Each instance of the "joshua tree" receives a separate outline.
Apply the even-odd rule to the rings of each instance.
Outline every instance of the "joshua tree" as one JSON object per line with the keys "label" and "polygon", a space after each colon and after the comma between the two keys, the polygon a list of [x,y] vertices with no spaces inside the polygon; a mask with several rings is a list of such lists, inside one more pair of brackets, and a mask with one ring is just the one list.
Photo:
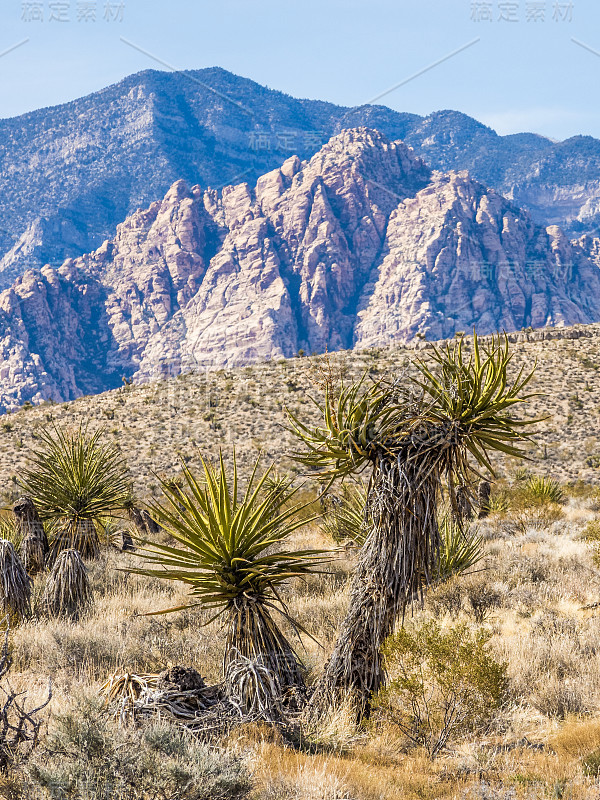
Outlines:
{"label": "joshua tree", "polygon": [[84,558],[96,557],[99,551],[99,531],[101,519],[113,515],[127,504],[132,493],[126,467],[119,451],[113,444],[101,444],[102,428],[90,435],[84,426],[70,431],[55,427],[40,431],[41,447],[30,456],[30,464],[25,472],[23,485],[39,510],[42,518],[54,522],[55,535],[51,544],[50,561],[54,561],[58,553],[64,549],[77,549]]}
{"label": "joshua tree", "polygon": [[522,392],[534,373],[520,373],[510,382],[507,374],[511,359],[507,337],[494,337],[489,348],[481,347],[475,335],[471,354],[467,356],[465,339],[432,350],[430,365],[417,361],[417,377],[401,384],[365,386],[365,379],[335,393],[331,385],[326,388],[324,404],[318,406],[323,416],[323,426],[312,429],[290,414],[292,427],[307,448],[295,456],[330,485],[335,479],[370,470],[367,510],[370,526],[351,585],[350,605],[333,652],[311,698],[308,715],[316,717],[346,699],[353,704],[358,720],[369,713],[372,695],[380,689],[385,679],[380,652],[384,640],[393,632],[397,619],[435,576],[439,560],[440,534],[438,521],[444,490],[455,520],[461,525],[464,497],[457,503],[457,488],[472,494],[474,481],[483,477],[479,471],[493,472],[489,455],[496,450],[518,458],[524,455],[518,444],[527,425],[534,421],[517,420],[511,413],[515,405],[528,398]]}
{"label": "joshua tree", "polygon": [[91,601],[91,588],[85,565],[79,553],[73,549],[68,549],[60,552],[51,570],[47,580],[42,600],[42,604],[46,612],[51,616],[65,616],[76,620],[80,613]]}
{"label": "joshua tree", "polygon": [[20,552],[23,563],[28,574],[32,575],[44,569],[45,560],[49,550],[48,540],[42,522],[31,497],[23,496],[13,505],[13,511],[16,523],[16,528],[21,538],[21,545]]}
{"label": "joshua tree", "polygon": [[221,454],[217,469],[204,462],[202,480],[198,481],[187,467],[183,466],[184,484],[182,488],[163,480],[162,489],[167,501],[165,505],[152,504],[152,516],[180,545],[175,547],[152,542],[141,555],[156,564],[158,568],[133,570],[140,574],[181,581],[189,585],[197,603],[214,612],[214,618],[223,615],[228,625],[224,661],[224,674],[231,684],[232,675],[243,675],[240,665],[247,662],[268,669],[283,693],[290,688],[304,688],[303,668],[293,647],[274,620],[271,612],[276,611],[288,621],[296,633],[305,630],[290,616],[278,589],[292,578],[306,575],[324,563],[323,550],[294,551],[279,549],[292,533],[308,522],[298,514],[305,506],[292,503],[296,490],[277,482],[268,488],[271,468],[259,476],[257,461],[244,493],[240,492],[235,454],[230,479]]}

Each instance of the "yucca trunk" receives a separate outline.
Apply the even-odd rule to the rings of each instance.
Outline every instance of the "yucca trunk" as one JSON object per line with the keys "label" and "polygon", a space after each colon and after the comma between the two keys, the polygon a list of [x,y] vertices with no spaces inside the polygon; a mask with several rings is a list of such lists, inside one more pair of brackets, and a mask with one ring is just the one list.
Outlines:
{"label": "yucca trunk", "polygon": [[[229,619],[224,658],[224,673],[226,678],[233,665],[245,660],[256,666],[267,669],[276,679],[277,688],[281,693],[281,697],[275,699],[279,702],[299,692],[303,693],[305,689],[304,670],[293,647],[275,623],[265,605],[255,598],[242,596],[231,603],[228,609]],[[253,705],[253,698],[246,698],[246,705]]]}
{"label": "yucca trunk", "polygon": [[50,546],[49,562],[53,564],[62,550],[72,549],[78,551],[82,558],[93,559],[98,557],[100,550],[100,541],[95,523],[92,519],[84,518],[74,518],[66,523],[62,529],[58,531]]}
{"label": "yucca trunk", "polygon": [[0,604],[3,615],[8,615],[9,621],[17,622],[29,615],[31,608],[31,593],[33,582],[26,572],[24,567],[11,542],[4,540],[0,540]]}
{"label": "yucca trunk", "polygon": [[349,702],[358,720],[369,716],[372,697],[384,684],[385,676],[380,647],[394,630],[397,621],[404,612],[408,603],[418,598],[436,566],[439,549],[439,536],[436,509],[440,485],[438,473],[416,458],[417,453],[410,450],[397,458],[384,454],[377,462],[368,499],[368,510],[373,525],[363,546],[351,586],[349,610],[342,624],[336,645],[308,705],[307,718],[316,720],[322,717],[331,709]]}
{"label": "yucca trunk", "polygon": [[86,568],[78,551],[73,549],[65,549],[59,554],[49,575],[42,600],[42,604],[47,614],[54,617],[63,616],[76,620],[84,608],[91,602],[92,592]]}
{"label": "yucca trunk", "polygon": [[49,545],[43,524],[31,497],[25,496],[16,501],[13,507],[17,530],[21,537],[21,544],[20,555],[26,570],[28,574],[33,575],[43,570],[45,565],[45,560],[49,550]]}

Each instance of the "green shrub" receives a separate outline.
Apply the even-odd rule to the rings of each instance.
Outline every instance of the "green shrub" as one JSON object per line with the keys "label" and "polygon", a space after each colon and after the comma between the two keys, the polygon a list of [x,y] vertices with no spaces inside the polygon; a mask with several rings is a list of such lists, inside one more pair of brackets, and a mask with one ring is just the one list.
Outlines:
{"label": "green shrub", "polygon": [[121,727],[103,709],[97,698],[85,698],[77,701],[72,709],[56,715],[43,752],[36,753],[23,769],[23,797],[29,800],[137,800],[162,800],[166,798],[184,798],[188,800],[222,800],[246,797],[250,788],[248,775],[239,757],[224,750],[215,751],[180,729],[165,722],[155,721],[136,728]]}
{"label": "green shrub", "polygon": [[581,534],[581,539],[588,542],[593,543],[600,543],[600,520],[595,519],[587,522]]}
{"label": "green shrub", "polygon": [[425,748],[432,759],[444,749],[451,738],[457,738],[487,727],[495,710],[500,706],[506,696],[508,684],[506,664],[497,662],[489,653],[487,647],[491,634],[482,629],[472,633],[464,623],[444,630],[435,622],[426,622],[411,630],[404,628],[387,640],[383,649],[386,667],[391,677],[390,685],[378,693],[377,704],[381,716],[399,728],[410,741]]}
{"label": "green shrub", "polygon": [[564,502],[565,496],[560,484],[554,479],[548,477],[538,476],[533,476],[526,481],[524,493],[526,499],[536,503],[554,503],[559,504]]}
{"label": "green shrub", "polygon": [[600,776],[600,749],[597,749],[586,756],[582,761],[582,767],[584,775],[596,778]]}

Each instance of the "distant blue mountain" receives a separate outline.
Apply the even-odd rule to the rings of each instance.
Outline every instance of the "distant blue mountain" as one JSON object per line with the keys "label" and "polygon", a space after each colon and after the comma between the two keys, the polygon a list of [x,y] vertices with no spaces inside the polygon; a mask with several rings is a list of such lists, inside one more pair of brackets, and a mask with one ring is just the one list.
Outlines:
{"label": "distant blue mountain", "polygon": [[558,224],[572,235],[595,232],[600,216],[600,142],[590,137],[575,137],[559,144],[533,134],[502,136],[468,116],[454,111],[439,111],[426,118],[371,105],[350,109],[319,101],[297,99],[217,68],[175,73],[150,70],[135,74],[108,88],[72,102],[0,121],[0,287],[6,286],[26,268],[58,263],[98,247],[132,211],[162,197],[174,181],[217,187],[256,179],[296,152],[303,159],[311,157],[333,135],[343,129],[361,126],[378,129],[390,139],[403,139],[436,170],[465,170],[528,210],[537,222]]}

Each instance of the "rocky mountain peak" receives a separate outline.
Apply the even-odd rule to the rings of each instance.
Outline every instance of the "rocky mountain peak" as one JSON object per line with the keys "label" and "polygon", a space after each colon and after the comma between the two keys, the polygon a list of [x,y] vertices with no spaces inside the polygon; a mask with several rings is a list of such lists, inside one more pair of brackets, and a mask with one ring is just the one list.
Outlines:
{"label": "rocky mountain peak", "polygon": [[59,267],[28,271],[0,296],[0,345],[4,366],[0,375],[0,407],[10,408],[25,400],[66,399],[118,385],[123,375],[142,381],[190,368],[221,367],[312,352],[408,341],[417,334],[439,339],[473,327],[482,332],[600,321],[599,244],[591,236],[572,243],[560,228],[538,226],[530,215],[463,171],[431,171],[408,145],[361,126],[336,134],[311,158],[290,157],[255,181],[204,189],[178,178],[160,199],[134,211],[99,248],[83,256],[68,259]]}

